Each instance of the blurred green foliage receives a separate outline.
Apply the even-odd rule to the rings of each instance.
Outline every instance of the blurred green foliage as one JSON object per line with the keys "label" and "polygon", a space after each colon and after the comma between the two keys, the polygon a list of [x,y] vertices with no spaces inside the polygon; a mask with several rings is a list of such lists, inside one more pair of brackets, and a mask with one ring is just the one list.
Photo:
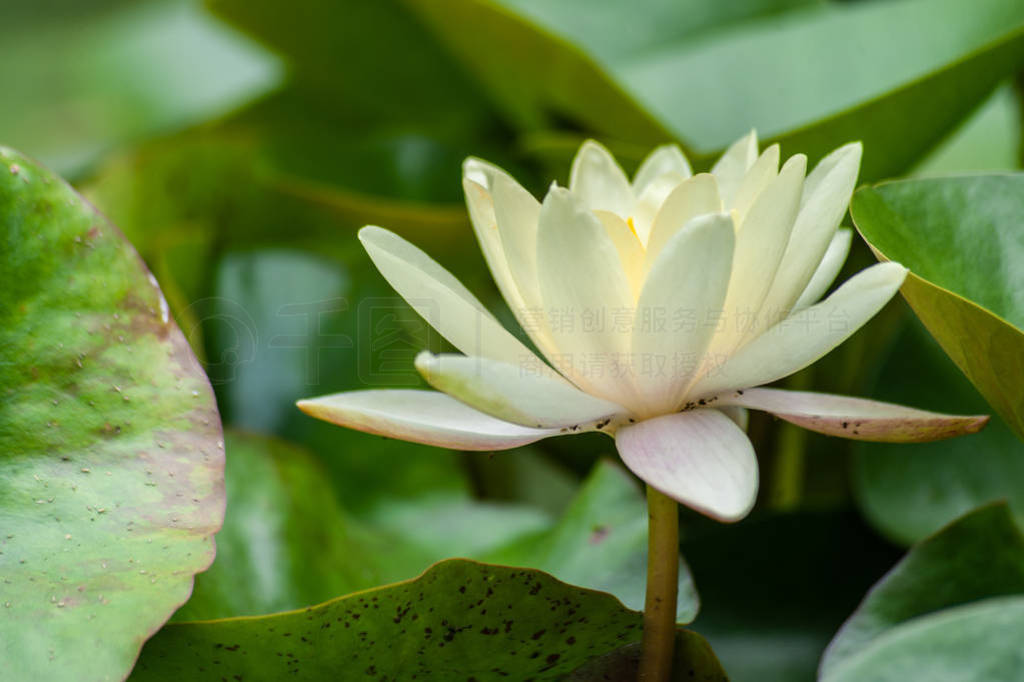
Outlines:
{"label": "blurred green foliage", "polygon": [[[1014,77],[1024,68],[1024,7],[1016,0],[882,0],[846,3],[806,0],[541,2],[537,0],[298,0],[290,4],[259,0],[47,0],[0,6],[0,21],[9,34],[0,68],[0,142],[17,147],[66,173],[123,230],[159,279],[174,315],[211,377],[226,426],[245,431],[227,442],[229,509],[219,560],[178,618],[252,614],[296,607],[414,575],[436,559],[459,554],[543,568],[572,583],[609,590],[635,609],[644,526],[638,495],[620,472],[597,462],[615,449],[603,435],[560,439],[497,455],[466,454],[389,441],[312,421],[293,408],[296,398],[367,386],[420,386],[411,358],[421,349],[447,347],[378,276],[354,237],[359,226],[379,223],[412,240],[450,269],[504,321],[514,323],[485,269],[462,206],[459,165],[471,154],[500,164],[535,192],[566,178],[569,158],[582,138],[596,136],[633,164],[654,144],[674,139],[704,167],[724,145],[750,128],[814,159],[852,138],[866,143],[862,180],[1015,170],[1021,165],[1021,94]],[[851,445],[753,416],[750,432],[762,462],[763,494],[752,520],[732,529],[683,512],[683,548],[705,608],[694,627],[709,637],[735,681],[809,680],[832,632],[897,555],[889,541],[910,544],[984,501],[1006,496],[1021,511],[1020,443],[1002,423],[961,442],[917,446]],[[944,411],[988,409],[898,301],[840,349],[788,382],[792,387],[872,396]],[[863,244],[856,245],[846,273],[875,260]],[[587,544],[607,526],[621,530],[606,547]],[[692,619],[698,599],[693,592],[679,616]]]}

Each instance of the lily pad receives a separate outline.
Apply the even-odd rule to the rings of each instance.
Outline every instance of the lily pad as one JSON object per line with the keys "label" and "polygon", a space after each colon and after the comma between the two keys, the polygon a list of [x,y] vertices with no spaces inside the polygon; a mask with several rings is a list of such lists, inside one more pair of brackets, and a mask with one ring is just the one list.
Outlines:
{"label": "lily pad", "polygon": [[1024,626],[1024,536],[1004,504],[996,504],[973,511],[910,550],[906,557],[875,585],[829,646],[820,666],[821,682],[876,680],[931,680],[943,678],[937,670],[956,670],[955,680],[975,681],[1015,678],[1023,662],[1019,636]]}
{"label": "lily pad", "polygon": [[[447,560],[436,565],[414,580],[351,595],[302,610],[270,616],[169,625],[148,644],[131,679],[137,682],[190,679],[199,682],[239,678],[255,682],[286,679],[314,682],[364,676],[370,679],[462,680],[558,680],[595,658],[640,640],[642,615],[626,609],[610,595],[567,585],[540,571],[489,565],[465,560]],[[712,666],[713,657],[703,656],[703,665]]]}
{"label": "lily pad", "polygon": [[1024,268],[1019,267],[1024,258],[1024,173],[899,181],[863,188],[856,193],[850,209],[857,228],[881,258],[900,262],[911,270],[901,292],[940,345],[1020,438],[1024,438]]}
{"label": "lily pad", "polygon": [[224,517],[223,442],[211,388],[179,329],[174,325],[158,286],[121,234],[59,178],[18,152],[0,148],[0,399],[0,576],[0,627],[5,677],[21,680],[115,680],[127,674],[142,644],[189,596],[194,574],[208,567],[214,555],[213,535]]}

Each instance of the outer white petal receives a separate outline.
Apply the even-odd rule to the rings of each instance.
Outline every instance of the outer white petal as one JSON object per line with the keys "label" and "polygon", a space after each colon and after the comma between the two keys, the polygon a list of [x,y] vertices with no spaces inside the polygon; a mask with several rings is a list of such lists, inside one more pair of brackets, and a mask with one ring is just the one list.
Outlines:
{"label": "outer white petal", "polygon": [[818,301],[831,285],[840,271],[848,255],[852,241],[852,230],[845,227],[836,232],[820,264],[801,295],[793,306],[793,310],[800,310]]}
{"label": "outer white petal", "polygon": [[528,366],[516,366],[484,358],[450,354],[436,355],[424,350],[416,359],[416,368],[432,386],[480,411],[505,421],[537,428],[556,428],[567,427],[574,431],[595,429],[597,425],[606,426],[610,418],[625,414],[626,410],[617,404],[583,393],[561,377],[545,375]]}
{"label": "outer white petal", "polygon": [[697,216],[722,212],[722,203],[720,198],[716,178],[710,174],[704,173],[693,176],[677,185],[665,199],[654,219],[649,237],[646,243],[645,271],[650,269],[664,246],[679,230]]}
{"label": "outer white petal", "polygon": [[553,344],[542,321],[538,321],[534,313],[540,310],[541,304],[536,275],[535,260],[536,238],[539,203],[507,173],[494,165],[471,157],[464,164],[463,184],[472,223],[486,260],[499,289],[520,325],[544,353],[554,352]]}
{"label": "outer white petal", "polygon": [[632,310],[634,306],[630,285],[624,273],[617,250],[597,216],[579,204],[573,194],[563,188],[553,187],[542,205],[537,246],[537,265],[544,312],[554,320],[550,332],[559,352],[548,357],[567,377],[587,392],[617,402],[624,402],[622,392],[630,383],[605,368],[599,373],[595,370],[596,362],[628,361],[629,334],[615,327],[614,318],[624,310]]}
{"label": "outer white petal", "polygon": [[735,142],[714,165],[711,172],[717,179],[722,200],[725,206],[731,206],[741,183],[748,170],[755,162],[758,156],[758,142],[756,132],[752,130],[749,134]]}
{"label": "outer white petal", "polygon": [[713,214],[695,217],[665,245],[649,273],[638,301],[632,344],[631,356],[636,366],[634,373],[646,409],[655,414],[673,410],[678,404],[697,370],[715,330],[715,326],[707,323],[709,313],[720,310],[725,299],[731,273],[735,235],[731,218],[726,214]]}
{"label": "outer white petal", "polygon": [[640,196],[652,181],[664,175],[670,173],[678,174],[684,179],[692,175],[692,169],[680,147],[674,144],[667,144],[658,147],[647,156],[641,164],[634,177],[632,185],[635,196]]}
{"label": "outer white petal", "polygon": [[486,262],[503,297],[513,311],[521,310],[527,307],[512,276],[497,227],[492,198],[486,184],[487,180],[475,159],[469,159],[464,165],[464,174],[463,185],[468,211],[477,239]]}
{"label": "outer white petal", "polygon": [[751,443],[743,431],[728,417],[716,410],[702,409],[654,418],[621,428],[616,433],[616,445],[622,459],[630,469],[651,486],[682,503],[721,521],[736,521],[746,516],[754,505],[758,486],[758,465]]}
{"label": "outer white petal", "polygon": [[631,291],[634,298],[638,298],[644,279],[644,269],[645,251],[638,236],[622,218],[615,214],[608,211],[599,210],[594,212],[604,226],[609,237],[617,249],[623,270],[630,283]]}
{"label": "outer white petal", "polygon": [[769,287],[778,270],[798,209],[803,183],[806,158],[798,154],[788,160],[779,174],[760,194],[751,206],[744,224],[739,227],[728,294],[723,309],[723,328],[712,344],[717,352],[731,353],[734,349],[757,330],[759,318],[763,316],[762,306]]}
{"label": "outer white petal", "polygon": [[299,401],[297,407],[311,416],[361,431],[434,446],[464,450],[495,450],[515,448],[559,433],[554,429],[535,429],[505,422],[482,413],[442,393],[432,391],[398,389],[347,392]]}
{"label": "outer white petal", "polygon": [[777,275],[765,300],[765,309],[777,311],[777,319],[781,319],[790,311],[816,271],[832,239],[836,229],[846,212],[857,178],[862,152],[861,143],[852,143],[837,149],[822,160],[809,175],[805,183],[801,209],[793,228],[789,242]]}
{"label": "outer white petal", "polygon": [[569,189],[575,194],[582,205],[591,210],[606,210],[628,218],[632,210],[634,197],[632,188],[626,175],[609,151],[605,147],[593,140],[587,140],[581,146],[572,164],[570,175]]}
{"label": "outer white petal", "polygon": [[499,236],[509,265],[509,269],[526,304],[531,307],[538,305],[540,300],[537,284],[535,254],[540,204],[532,195],[506,174],[493,176],[491,190]]}
{"label": "outer white petal", "polygon": [[888,262],[876,264],[862,271],[847,281],[825,300],[790,316],[747,344],[721,366],[709,368],[707,375],[690,392],[690,396],[701,397],[717,394],[731,389],[752,387],[772,382],[800,370],[816,361],[845,340],[877,313],[892,297],[903,283],[907,270],[901,264]]}
{"label": "outer white petal", "polygon": [[925,411],[888,403],[858,398],[817,393],[764,388],[753,388],[721,395],[714,403],[716,407],[727,405],[763,410],[805,428],[830,435],[857,440],[881,442],[924,442],[938,440],[975,432],[981,429],[988,420],[988,416],[951,415]]}
{"label": "outer white petal", "polygon": [[437,331],[463,353],[491,358],[515,364],[538,361],[535,355],[502,326],[470,292],[450,273],[418,248],[390,231],[374,226],[368,226],[359,231],[359,238],[379,271],[397,292]]}
{"label": "outer white petal", "polygon": [[742,222],[753,203],[778,175],[780,159],[780,148],[777,143],[764,150],[756,161],[746,173],[738,188],[733,203],[726,208],[735,210],[739,215],[738,228],[742,230]]}

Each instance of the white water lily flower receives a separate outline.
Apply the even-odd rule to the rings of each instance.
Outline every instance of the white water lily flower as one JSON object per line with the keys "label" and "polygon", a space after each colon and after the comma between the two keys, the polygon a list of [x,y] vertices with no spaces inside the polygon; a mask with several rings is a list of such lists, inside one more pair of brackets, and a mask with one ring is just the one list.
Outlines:
{"label": "white water lily flower", "polygon": [[781,167],[777,144],[759,154],[753,132],[733,145],[708,173],[694,174],[679,147],[656,148],[630,181],[607,150],[591,140],[583,144],[574,161],[568,189],[553,185],[541,204],[502,169],[473,158],[464,163],[464,187],[473,227],[500,291],[542,357],[519,341],[450,273],[413,245],[381,227],[365,227],[359,236],[375,265],[400,295],[464,355],[420,353],[415,366],[436,390],[366,390],[301,401],[299,407],[313,416],[372,433],[461,450],[504,450],[568,432],[601,431],[613,435],[624,463],[649,485],[682,503],[725,522],[740,519],[753,507],[758,485],[757,460],[743,428],[746,408],[763,410],[813,431],[859,440],[924,441],[977,431],[988,418],[945,415],[862,399],[758,387],[796,372],[824,356],[869,320],[899,290],[907,270],[897,263],[881,263],[863,270],[819,302],[841,268],[850,247],[851,231],[838,228],[854,188],[861,156],[860,144],[845,145],[825,158],[805,177],[806,157],[794,155]]}

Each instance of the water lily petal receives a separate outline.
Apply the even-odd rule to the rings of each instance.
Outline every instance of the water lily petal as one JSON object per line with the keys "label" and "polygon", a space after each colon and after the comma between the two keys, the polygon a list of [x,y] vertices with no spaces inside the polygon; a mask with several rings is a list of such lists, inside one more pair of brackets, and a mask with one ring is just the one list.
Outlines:
{"label": "water lily petal", "polygon": [[591,430],[598,424],[606,425],[611,417],[624,414],[625,410],[617,404],[591,396],[579,390],[563,378],[539,373],[533,367],[510,364],[484,358],[450,354],[435,355],[424,350],[416,357],[416,367],[427,381],[434,387],[480,411],[505,421],[537,428],[571,427],[573,431]]}
{"label": "water lily petal", "polygon": [[359,231],[359,238],[379,271],[402,298],[445,338],[463,353],[516,363],[539,361],[533,353],[501,325],[471,293],[450,273],[421,250],[392,232],[376,226],[368,226]]}
{"label": "water lily petal", "polygon": [[723,310],[723,325],[712,346],[720,353],[730,353],[757,329],[757,319],[763,315],[762,306],[769,286],[778,271],[799,206],[807,158],[798,154],[788,160],[778,175],[760,194],[751,207],[743,224],[739,226],[734,254],[733,273]]}
{"label": "water lily petal", "polygon": [[765,300],[765,311],[775,311],[775,319],[763,319],[764,329],[787,316],[813,276],[826,253],[837,227],[845,214],[857,179],[862,152],[860,142],[842,146],[824,158],[812,171],[805,182],[801,209],[795,223],[777,275]]}
{"label": "water lily petal", "polygon": [[752,445],[743,431],[728,417],[717,410],[701,409],[654,418],[620,428],[616,434],[617,449],[625,464],[638,476],[653,487],[678,501],[720,521],[731,522],[744,518],[754,506],[758,485],[758,466]]}
{"label": "water lily petal", "polygon": [[[634,300],[616,248],[597,216],[578,202],[574,194],[563,188],[552,187],[542,205],[537,246],[537,266],[544,313],[555,321],[549,325],[551,335],[558,349],[557,353],[548,355],[548,359],[574,383],[589,393],[621,403],[623,391],[630,391],[629,382],[619,372],[609,371],[609,363],[628,358],[629,334],[614,326],[614,318],[621,311],[634,308]],[[597,363],[603,363],[598,372]]]}
{"label": "water lily petal", "polygon": [[780,148],[778,144],[774,144],[763,151],[757,160],[746,173],[737,190],[734,200],[729,208],[736,211],[739,216],[737,222],[738,228],[742,230],[742,222],[753,203],[778,175],[780,158]]}
{"label": "water lily petal", "polygon": [[296,404],[304,412],[314,417],[356,430],[434,446],[462,450],[497,450],[515,448],[559,433],[557,429],[533,429],[499,420],[476,410],[443,393],[432,391],[404,389],[345,392],[300,401]]}
{"label": "water lily petal", "polygon": [[503,297],[513,311],[525,309],[527,306],[511,273],[498,230],[492,197],[488,189],[489,183],[487,176],[481,169],[482,163],[475,159],[468,159],[464,165],[463,187],[468,211],[473,228],[489,269]]}
{"label": "water lily petal", "polygon": [[692,169],[680,147],[674,144],[667,144],[658,147],[651,152],[640,165],[634,177],[632,184],[633,191],[635,196],[640,196],[651,182],[666,174],[673,173],[678,174],[682,180],[692,175]]}
{"label": "water lily petal", "polygon": [[669,172],[658,177],[648,184],[636,199],[634,204],[632,222],[635,232],[642,244],[646,245],[649,241],[655,218],[671,192],[688,178],[674,172]]}
{"label": "water lily petal", "polygon": [[535,254],[540,204],[532,195],[509,177],[503,174],[493,176],[491,190],[499,236],[507,259],[510,271],[527,306],[532,307],[539,305],[540,299],[537,281]]}
{"label": "water lily petal", "polygon": [[723,208],[716,179],[712,174],[702,173],[685,180],[674,188],[665,199],[655,217],[646,243],[645,272],[649,270],[668,241],[680,230],[696,216],[720,213]]}
{"label": "water lily petal", "polygon": [[832,284],[840,271],[848,255],[852,242],[852,231],[848,228],[842,228],[837,231],[829,245],[824,257],[804,290],[793,306],[793,310],[800,310],[818,301]]}
{"label": "water lily petal", "polygon": [[680,402],[715,331],[715,326],[707,323],[709,313],[720,310],[725,298],[732,266],[735,234],[731,217],[725,213],[695,217],[666,244],[650,271],[638,301],[633,333],[631,355],[635,365],[634,374],[642,388],[639,392],[647,410],[670,411]]}
{"label": "water lily petal", "polygon": [[632,230],[627,222],[617,215],[608,211],[598,210],[595,213],[603,225],[609,237],[617,249],[624,273],[629,281],[633,298],[638,297],[644,281],[644,268],[645,252],[638,235]]}
{"label": "water lily petal", "polygon": [[709,368],[705,377],[691,390],[690,395],[699,397],[717,394],[730,389],[751,387],[772,382],[800,370],[816,361],[844,341],[879,311],[892,297],[903,283],[907,270],[902,266],[892,262],[873,265],[848,280],[825,300],[793,314],[744,346],[721,366]]}
{"label": "water lily petal", "polygon": [[731,206],[741,183],[747,172],[754,163],[758,157],[758,143],[756,131],[752,130],[749,134],[735,142],[714,165],[711,171],[718,181],[719,189],[723,204],[727,207]]}
{"label": "water lily petal", "polygon": [[719,396],[714,406],[726,405],[737,406],[766,411],[809,430],[850,439],[880,442],[924,442],[944,439],[979,431],[990,419],[986,415],[950,415],[916,409],[894,404],[865,399],[810,392],[763,388],[752,388]]}
{"label": "water lily petal", "polygon": [[539,203],[506,172],[494,165],[471,157],[464,164],[463,184],[472,223],[486,261],[500,291],[519,323],[542,352],[553,353],[555,348],[543,320],[537,320],[535,313],[541,306],[535,263],[536,237],[539,208]]}
{"label": "water lily petal", "polygon": [[569,188],[585,208],[592,210],[608,210],[626,219],[631,215],[634,197],[632,188],[626,175],[612,155],[605,147],[593,140],[587,140],[582,144],[573,161],[570,174]]}

